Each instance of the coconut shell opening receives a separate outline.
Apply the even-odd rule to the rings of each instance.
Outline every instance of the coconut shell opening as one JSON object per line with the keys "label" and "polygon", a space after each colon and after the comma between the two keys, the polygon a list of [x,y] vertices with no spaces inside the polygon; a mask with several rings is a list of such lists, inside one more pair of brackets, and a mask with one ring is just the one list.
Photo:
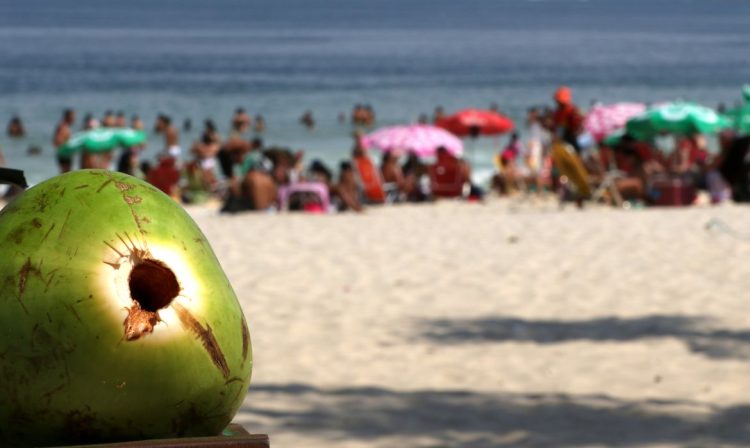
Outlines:
{"label": "coconut shell opening", "polygon": [[169,267],[160,261],[151,259],[146,259],[134,266],[129,276],[128,282],[132,299],[137,302],[140,308],[145,311],[151,312],[155,312],[169,305],[175,297],[177,297],[180,291],[180,287],[175,275]]}

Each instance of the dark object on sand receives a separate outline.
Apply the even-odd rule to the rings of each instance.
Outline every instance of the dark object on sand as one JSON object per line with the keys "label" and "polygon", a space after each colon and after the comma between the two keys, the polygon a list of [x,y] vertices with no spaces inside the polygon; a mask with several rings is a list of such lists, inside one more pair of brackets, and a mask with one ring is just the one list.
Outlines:
{"label": "dark object on sand", "polygon": [[731,144],[719,169],[723,177],[730,186],[732,191],[732,199],[736,202],[750,202],[750,167],[746,161],[746,157],[750,149],[750,135],[744,137],[736,138]]}
{"label": "dark object on sand", "polygon": [[36,145],[32,145],[27,148],[27,155],[32,156],[36,156],[42,154],[43,150],[40,146]]}
{"label": "dark object on sand", "polygon": [[20,187],[24,189],[28,187],[28,185],[24,174],[22,170],[13,169],[7,168],[0,168],[0,184],[9,184],[14,185]]}
{"label": "dark object on sand", "polygon": [[98,448],[180,448],[184,447],[197,448],[270,448],[270,443],[268,435],[264,434],[250,434],[240,425],[232,423],[225,429],[221,435],[213,437],[182,438],[170,439],[157,439],[96,445]]}

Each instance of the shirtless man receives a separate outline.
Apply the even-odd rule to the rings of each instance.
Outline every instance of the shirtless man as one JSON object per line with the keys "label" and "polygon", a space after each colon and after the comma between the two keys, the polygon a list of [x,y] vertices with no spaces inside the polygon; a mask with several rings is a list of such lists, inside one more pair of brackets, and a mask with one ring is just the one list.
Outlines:
{"label": "shirtless man", "polygon": [[114,126],[122,128],[127,127],[127,119],[124,112],[119,110],[115,116],[114,122]]}
{"label": "shirtless man", "polygon": [[[52,142],[55,149],[59,148],[68,141],[71,135],[71,127],[75,121],[75,113],[73,109],[65,109],[62,117],[55,129]],[[59,167],[61,173],[69,172],[72,168],[72,157],[68,156],[62,156],[58,155],[57,159]]]}
{"label": "shirtless man", "polygon": [[179,134],[177,130],[173,125],[170,117],[162,114],[157,117],[157,120],[155,126],[155,132],[164,134],[165,147],[164,152],[174,158],[179,163],[181,156],[181,149],[179,145]]}
{"label": "shirtless man", "polygon": [[101,122],[102,127],[115,127],[116,125],[116,118],[112,111],[111,110],[107,110],[104,115]]}
{"label": "shirtless man", "polygon": [[238,133],[238,137],[241,137],[251,127],[252,121],[250,117],[244,109],[245,108],[238,107],[235,111],[232,121],[231,126],[234,131]]}

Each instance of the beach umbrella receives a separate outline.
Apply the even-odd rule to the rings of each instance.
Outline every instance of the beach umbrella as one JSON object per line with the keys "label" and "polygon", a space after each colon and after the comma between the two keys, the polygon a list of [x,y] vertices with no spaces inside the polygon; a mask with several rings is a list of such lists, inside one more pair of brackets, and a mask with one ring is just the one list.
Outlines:
{"label": "beach umbrella", "polygon": [[472,109],[465,109],[437,121],[436,125],[447,130],[460,137],[468,136],[475,138],[480,135],[496,135],[506,133],[512,130],[514,126],[513,121],[506,117],[496,112],[488,110]]}
{"label": "beach umbrella", "polygon": [[127,128],[98,128],[90,130],[84,131],[73,134],[69,140],[58,149],[59,156],[68,156],[78,151],[83,150],[90,152],[104,152],[112,150],[118,147],[130,147],[145,142],[146,137],[144,132]]}
{"label": "beach umbrella", "polygon": [[120,141],[121,145],[125,147],[131,147],[142,144],[146,141],[146,136],[145,131],[128,128],[115,128],[117,132],[117,137]]}
{"label": "beach umbrella", "polygon": [[583,126],[596,140],[600,142],[614,132],[625,127],[627,121],[631,118],[641,114],[646,110],[646,105],[642,103],[616,103],[608,105],[597,105],[592,108],[584,119]]}
{"label": "beach umbrella", "polygon": [[742,106],[726,111],[724,115],[731,120],[733,128],[742,134],[750,134],[750,85],[744,85],[742,89],[742,94],[745,104]]}
{"label": "beach umbrella", "polygon": [[612,147],[617,146],[620,142],[625,133],[624,129],[619,129],[614,131],[605,137],[601,140],[600,144],[605,146]]}
{"label": "beach umbrella", "polygon": [[750,104],[746,104],[745,106],[729,110],[723,115],[730,120],[733,128],[742,134],[750,134]]}
{"label": "beach umbrella", "polygon": [[429,125],[402,125],[382,128],[361,138],[363,145],[368,149],[373,147],[385,152],[396,151],[410,151],[419,156],[431,156],[435,154],[438,147],[445,147],[447,151],[455,156],[460,156],[463,152],[463,144],[456,136],[441,128]]}
{"label": "beach umbrella", "polygon": [[649,108],[642,114],[628,120],[626,127],[627,132],[637,139],[648,139],[660,133],[669,133],[681,135],[687,135],[695,133],[714,133],[731,125],[731,121],[709,108],[691,102],[672,102]]}

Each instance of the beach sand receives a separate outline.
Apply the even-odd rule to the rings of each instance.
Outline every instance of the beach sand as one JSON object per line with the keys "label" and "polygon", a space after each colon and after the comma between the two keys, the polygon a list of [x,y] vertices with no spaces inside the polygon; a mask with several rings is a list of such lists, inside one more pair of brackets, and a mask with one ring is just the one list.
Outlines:
{"label": "beach sand", "polygon": [[750,242],[749,209],[735,205],[673,209],[618,210],[607,208],[558,210],[554,202],[534,205],[497,199],[484,205],[452,202],[372,208],[365,213],[330,216],[249,214],[222,217],[206,207],[189,209],[212,244],[239,297],[251,327],[255,361],[252,384],[237,419],[252,432],[269,433],[274,447],[496,446],[747,446],[750,442]]}

